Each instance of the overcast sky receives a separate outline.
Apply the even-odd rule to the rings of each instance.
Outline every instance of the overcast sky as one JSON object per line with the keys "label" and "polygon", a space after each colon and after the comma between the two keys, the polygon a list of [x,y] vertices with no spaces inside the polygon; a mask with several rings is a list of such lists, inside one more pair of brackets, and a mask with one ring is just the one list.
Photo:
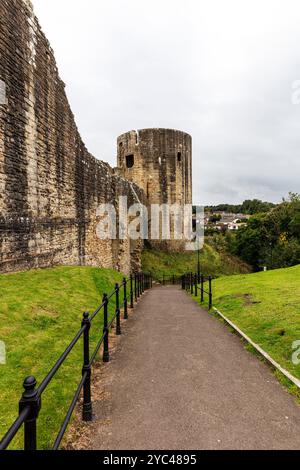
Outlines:
{"label": "overcast sky", "polygon": [[300,0],[98,0],[33,0],[35,11],[55,53],[61,77],[67,85],[67,93],[82,137],[88,148],[98,158],[116,164],[116,137],[122,133],[134,129],[150,127],[164,127],[180,129],[191,134],[193,138],[193,168],[194,202],[203,204],[227,202],[236,203],[254,197],[277,202],[290,191],[300,192],[300,105],[292,104],[292,83],[300,78]]}

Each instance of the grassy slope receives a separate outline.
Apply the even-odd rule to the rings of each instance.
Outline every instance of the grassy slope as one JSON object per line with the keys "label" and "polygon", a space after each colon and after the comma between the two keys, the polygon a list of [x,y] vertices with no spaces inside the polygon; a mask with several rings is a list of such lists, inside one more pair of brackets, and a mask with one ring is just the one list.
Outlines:
{"label": "grassy slope", "polygon": [[[187,272],[197,272],[197,252],[189,252],[177,253],[163,252],[155,250],[144,250],[142,260],[144,272],[151,272],[155,279],[162,279],[164,274],[167,277],[175,275],[176,276],[181,275]],[[201,253],[200,259],[202,272],[207,275],[210,274],[214,276],[243,273],[249,272],[249,267],[237,258],[216,251],[208,245],[205,245]]]}
{"label": "grassy slope", "polygon": [[300,339],[300,265],[290,268],[252,274],[220,278],[213,282],[214,300],[214,305],[241,328],[247,335],[269,353],[274,359],[295,376],[300,378],[300,365],[292,364],[292,343]]}
{"label": "grassy slope", "polygon": [[[122,276],[114,271],[87,267],[61,267],[53,269],[35,270],[27,272],[0,276],[0,339],[6,343],[7,355],[7,364],[0,367],[0,437],[4,434],[17,415],[18,403],[22,390],[22,383],[25,376],[34,374],[39,383],[49,371],[80,327],[83,311],[92,311],[100,304],[104,292],[111,292],[115,282],[121,281]],[[80,341],[43,396],[42,409],[39,420],[39,448],[47,448],[52,444],[73,394],[81,378],[82,358],[82,341]],[[95,345],[102,326],[102,315],[93,325],[91,332],[92,344]],[[23,438],[20,432],[12,447],[19,448]]]}

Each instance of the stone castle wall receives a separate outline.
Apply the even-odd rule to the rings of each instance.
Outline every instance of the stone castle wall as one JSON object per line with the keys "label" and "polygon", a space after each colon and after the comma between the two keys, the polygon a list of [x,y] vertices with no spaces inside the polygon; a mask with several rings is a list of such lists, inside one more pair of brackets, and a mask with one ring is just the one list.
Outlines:
{"label": "stone castle wall", "polygon": [[94,265],[119,269],[128,273],[130,269],[137,269],[140,264],[141,242],[103,241],[96,238],[96,208],[101,203],[113,202],[117,207],[118,195],[128,195],[130,205],[138,199],[145,202],[145,196],[142,190],[125,179],[116,175],[109,165],[96,159],[90,155],[81,139],[66,96],[64,83],[60,80],[53,53],[35,17],[29,0],[0,0],[0,80],[6,83],[7,104],[0,106],[0,271],[4,272],[63,264],[70,265]]}
{"label": "stone castle wall", "polygon": [[[125,178],[135,183],[144,190],[150,204],[178,204],[182,205],[187,204],[192,204],[192,139],[190,135],[179,130],[154,128],[131,131],[122,135],[118,139],[118,167]],[[171,240],[169,241],[151,241],[152,246],[159,248],[173,250],[180,250],[184,248],[186,242],[182,241]],[[171,237],[173,224],[171,223]]]}

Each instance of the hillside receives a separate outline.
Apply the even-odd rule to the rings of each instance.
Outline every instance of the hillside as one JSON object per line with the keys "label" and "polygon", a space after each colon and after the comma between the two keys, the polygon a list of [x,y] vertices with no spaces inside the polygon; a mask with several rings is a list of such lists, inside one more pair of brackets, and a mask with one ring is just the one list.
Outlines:
{"label": "hillside", "polygon": [[[145,249],[142,255],[142,263],[143,271],[151,273],[154,279],[160,280],[164,277],[179,276],[187,272],[197,272],[198,258],[198,252],[193,252],[173,253],[160,251],[151,249]],[[201,251],[200,257],[201,271],[206,275],[210,274],[214,276],[237,274],[250,272],[249,266],[237,258],[224,252],[218,252],[212,247],[206,244]]]}
{"label": "hillside", "polygon": [[[18,415],[18,404],[22,391],[22,384],[25,377],[34,374],[39,382],[44,378],[80,328],[83,312],[88,311],[92,312],[101,304],[103,293],[112,291],[115,283],[122,281],[122,275],[114,271],[88,267],[61,267],[52,269],[38,270],[1,276],[0,281],[0,339],[5,342],[7,353],[7,365],[1,365],[0,390],[1,413],[0,418],[0,438]],[[48,388],[43,397],[43,404],[39,419],[38,448],[43,449],[51,447],[81,376],[82,362],[82,342],[80,341]],[[102,314],[95,321],[91,330],[92,347],[96,346],[102,326]],[[20,448],[22,433],[20,432],[13,443],[13,448]]]}
{"label": "hillside", "polygon": [[295,376],[300,378],[300,365],[293,364],[292,359],[293,350],[292,348],[293,342],[300,340],[300,265],[289,268],[232,277],[223,277],[213,282],[214,300],[214,305],[248,335],[252,340],[258,344],[278,362]]}

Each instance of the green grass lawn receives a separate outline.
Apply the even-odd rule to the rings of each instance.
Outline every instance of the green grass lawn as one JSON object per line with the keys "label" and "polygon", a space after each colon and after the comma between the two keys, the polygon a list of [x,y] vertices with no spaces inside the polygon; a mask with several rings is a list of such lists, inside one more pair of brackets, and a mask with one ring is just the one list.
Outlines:
{"label": "green grass lawn", "polygon": [[[142,260],[143,271],[151,273],[154,279],[162,280],[164,275],[167,277],[176,276],[180,276],[188,272],[197,272],[198,258],[197,252],[188,252],[178,253],[164,252],[152,249],[147,249],[143,251]],[[201,271],[206,275],[216,276],[243,273],[249,272],[249,267],[239,259],[224,253],[217,252],[210,246],[206,244],[202,250],[200,255]]]}
{"label": "green grass lawn", "polygon": [[[5,342],[7,353],[7,365],[0,365],[0,436],[1,438],[18,415],[18,404],[22,391],[22,382],[27,375],[35,375],[39,384],[46,375],[80,328],[83,311],[93,312],[102,302],[103,292],[112,292],[115,282],[122,282],[122,275],[114,271],[89,267],[60,267],[52,269],[34,270],[22,273],[4,275],[0,276],[0,340]],[[80,340],[68,359],[43,395],[41,411],[38,422],[38,448],[45,449],[52,445],[74,393],[81,378],[82,360],[82,340]],[[95,346],[102,332],[102,315],[98,316],[91,329],[91,346]],[[21,431],[14,441],[11,448],[18,449],[22,448],[23,437]],[[110,313],[115,309],[111,302]]]}
{"label": "green grass lawn", "polygon": [[274,359],[283,367],[292,373],[295,377],[300,378],[300,365],[294,365],[292,361],[292,345],[294,341],[300,340],[300,265],[290,268],[245,275],[240,275],[220,278],[213,281],[213,302],[216,307],[246,333],[252,340],[263,348]]}

